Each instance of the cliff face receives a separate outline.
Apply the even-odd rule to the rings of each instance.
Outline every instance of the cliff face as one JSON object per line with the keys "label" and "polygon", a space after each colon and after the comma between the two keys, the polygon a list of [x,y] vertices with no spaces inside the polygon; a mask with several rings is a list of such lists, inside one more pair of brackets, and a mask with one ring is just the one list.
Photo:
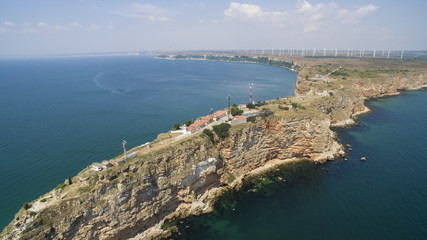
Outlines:
{"label": "cliff face", "polygon": [[[350,117],[368,111],[364,103],[368,99],[398,94],[402,90],[413,90],[422,88],[427,86],[427,74],[423,73],[403,74],[392,74],[371,79],[350,78],[343,80],[338,80],[334,79],[326,81],[321,80],[317,82],[308,82],[301,77],[305,74],[300,72],[295,91],[296,95],[310,99],[311,105],[321,112],[329,115],[332,126],[341,126],[355,123]],[[324,86],[325,82],[327,87]]]}
{"label": "cliff face", "polygon": [[302,158],[320,161],[333,157],[339,146],[334,139],[334,134],[329,129],[330,122],[328,118],[293,118],[289,119],[272,117],[264,120],[260,119],[255,124],[251,123],[236,126],[231,129],[230,137],[222,140],[216,137],[213,144],[208,138],[198,136],[139,159],[131,160],[128,165],[97,173],[86,169],[73,179],[75,183],[45,195],[45,207],[37,211],[33,209],[35,216],[30,216],[22,209],[1,235],[3,239],[42,239],[46,238],[59,239],[105,239],[148,238],[156,236],[166,236],[168,232],[161,229],[161,224],[166,217],[178,216],[182,217],[211,211],[213,202],[222,191],[239,182],[243,176],[273,160],[277,161],[294,158]]}

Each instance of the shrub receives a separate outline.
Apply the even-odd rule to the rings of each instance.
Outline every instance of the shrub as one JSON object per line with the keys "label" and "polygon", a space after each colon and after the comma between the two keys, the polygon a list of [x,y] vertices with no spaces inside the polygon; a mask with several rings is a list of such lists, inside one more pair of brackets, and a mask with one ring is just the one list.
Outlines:
{"label": "shrub", "polygon": [[247,120],[247,122],[250,122],[255,123],[256,119],[256,117],[254,116],[250,117],[248,117]]}
{"label": "shrub", "polygon": [[212,131],[211,131],[208,129],[204,129],[202,133],[207,136],[208,136],[211,141],[213,142],[213,136],[214,138]]}
{"label": "shrub", "polygon": [[39,201],[41,202],[46,202],[47,200],[48,199],[44,198]]}
{"label": "shrub", "polygon": [[31,216],[35,216],[36,214],[36,212],[29,211],[28,214]]}
{"label": "shrub", "polygon": [[234,103],[233,102],[232,107],[236,107],[238,106]]}
{"label": "shrub", "polygon": [[248,103],[247,105],[246,103],[246,108],[251,109],[255,109],[255,105],[252,103]]}
{"label": "shrub", "polygon": [[173,130],[178,130],[180,128],[180,124],[178,123],[174,123]]}
{"label": "shrub", "polygon": [[188,121],[184,121],[183,124],[183,125],[186,124],[184,125],[189,126],[194,122],[191,120],[186,120]]}
{"label": "shrub", "polygon": [[230,109],[232,116],[241,115],[243,112],[243,110],[240,110],[240,109],[236,107],[233,107]]}
{"label": "shrub", "polygon": [[215,132],[218,136],[219,137],[223,139],[229,136],[229,130],[231,127],[231,125],[227,123],[223,123],[218,125],[213,126],[214,133]]}
{"label": "shrub", "polygon": [[23,208],[26,210],[28,210],[31,206],[28,202],[24,202],[23,204]]}
{"label": "shrub", "polygon": [[70,176],[68,178],[68,184],[71,185],[72,184],[72,180]]}
{"label": "shrub", "polygon": [[292,103],[291,106],[292,104],[293,108],[295,108],[299,107],[297,103]]}
{"label": "shrub", "polygon": [[333,92],[329,92],[329,96],[333,96]]}
{"label": "shrub", "polygon": [[65,186],[65,185],[63,182],[62,184],[58,184],[55,188],[55,190],[64,188]]}

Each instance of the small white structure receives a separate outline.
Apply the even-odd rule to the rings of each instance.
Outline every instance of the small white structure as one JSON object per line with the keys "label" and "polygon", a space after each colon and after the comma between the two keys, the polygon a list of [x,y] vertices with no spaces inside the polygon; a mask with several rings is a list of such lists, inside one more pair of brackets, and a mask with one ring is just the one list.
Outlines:
{"label": "small white structure", "polygon": [[132,158],[137,156],[135,152],[128,154],[127,158],[128,156],[128,158]]}
{"label": "small white structure", "polygon": [[191,134],[191,130],[190,132],[186,125],[185,123],[183,126],[183,134]]}
{"label": "small white structure", "polygon": [[102,170],[102,168],[100,164],[98,163],[93,163],[92,166],[92,170],[98,172]]}

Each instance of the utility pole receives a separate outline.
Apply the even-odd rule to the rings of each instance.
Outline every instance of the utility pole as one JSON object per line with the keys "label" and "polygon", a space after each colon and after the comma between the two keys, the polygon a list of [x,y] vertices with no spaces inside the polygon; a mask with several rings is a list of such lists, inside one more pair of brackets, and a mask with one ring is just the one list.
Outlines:
{"label": "utility pole", "polygon": [[250,83],[249,85],[250,89],[249,102],[250,103],[254,102],[253,101],[252,97],[252,93],[253,83]]}
{"label": "utility pole", "polygon": [[125,140],[122,140],[122,144],[124,152],[124,159],[127,159],[127,151],[126,147],[127,143]]}
{"label": "utility pole", "polygon": [[227,110],[228,119],[230,119],[231,118],[230,113],[231,115],[230,102],[230,95],[227,96],[228,102],[228,112]]}

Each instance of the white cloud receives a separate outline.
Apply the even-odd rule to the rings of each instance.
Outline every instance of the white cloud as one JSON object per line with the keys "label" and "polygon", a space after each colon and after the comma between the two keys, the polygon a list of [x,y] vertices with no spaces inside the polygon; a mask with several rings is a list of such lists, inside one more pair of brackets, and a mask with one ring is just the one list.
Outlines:
{"label": "white cloud", "polygon": [[100,28],[101,27],[95,24],[93,24],[91,25],[86,29],[89,31],[96,30]]}
{"label": "white cloud", "polygon": [[82,26],[82,25],[76,22],[72,23],[69,25],[73,28],[81,28]]}
{"label": "white cloud", "polygon": [[4,22],[3,23],[3,24],[10,27],[14,27],[16,24],[10,21],[6,21]]}
{"label": "white cloud", "polygon": [[39,32],[39,30],[34,28],[28,27],[25,28],[21,31],[24,33],[32,33]]}
{"label": "white cloud", "polygon": [[174,16],[174,12],[168,9],[158,7],[154,5],[146,4],[135,3],[130,5],[122,7],[120,10],[108,11],[107,12],[124,17],[131,18],[143,19],[154,22],[173,22],[172,14]]}
{"label": "white cloud", "polygon": [[371,4],[370,5],[364,6],[356,10],[355,15],[358,16],[362,17],[367,15],[373,12],[374,12],[380,8],[376,6],[375,6]]}
{"label": "white cloud", "polygon": [[273,12],[269,11],[263,11],[259,5],[248,4],[244,4],[236,2],[231,2],[228,9],[227,8],[224,12],[226,19],[238,21],[254,21],[266,23],[272,23],[277,26],[284,27],[287,25],[291,25],[299,27],[306,33],[318,30],[327,25],[340,23],[345,24],[351,24],[358,23],[360,19],[374,12],[380,8],[371,4],[357,8],[349,9],[342,8],[334,2],[331,2],[326,4],[320,3],[313,5],[305,0],[298,0],[296,4],[296,8],[288,11],[277,11]]}
{"label": "white cloud", "polygon": [[36,25],[41,28],[45,28],[49,27],[49,24],[48,24],[44,22],[40,22]]}
{"label": "white cloud", "polygon": [[272,22],[279,23],[284,22],[287,14],[286,12],[270,12],[261,10],[260,6],[256,5],[248,4],[243,4],[236,2],[231,2],[229,8],[223,12],[226,18],[241,21],[251,21]]}

